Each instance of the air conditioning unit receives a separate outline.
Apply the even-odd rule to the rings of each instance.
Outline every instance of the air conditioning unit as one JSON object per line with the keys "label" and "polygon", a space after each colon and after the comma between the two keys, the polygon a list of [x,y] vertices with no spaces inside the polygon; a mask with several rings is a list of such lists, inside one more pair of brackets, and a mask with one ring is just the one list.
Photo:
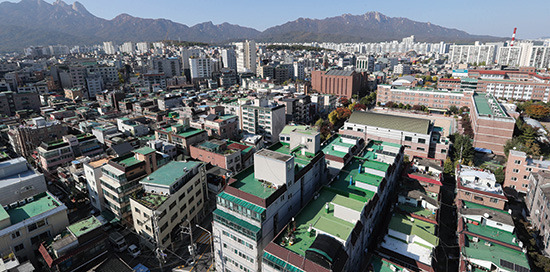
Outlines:
{"label": "air conditioning unit", "polygon": [[472,241],[477,243],[478,241],[479,243],[479,238],[478,237],[474,237],[473,236]]}

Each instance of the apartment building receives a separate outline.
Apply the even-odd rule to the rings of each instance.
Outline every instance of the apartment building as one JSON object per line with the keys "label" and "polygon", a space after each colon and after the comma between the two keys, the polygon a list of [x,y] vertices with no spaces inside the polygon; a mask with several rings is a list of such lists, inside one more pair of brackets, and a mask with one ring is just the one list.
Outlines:
{"label": "apartment building", "polygon": [[543,250],[546,254],[550,254],[550,232],[548,231],[550,228],[550,184],[550,172],[546,171],[539,171],[537,172],[532,172],[529,176],[529,189],[525,198],[525,202],[529,215],[530,222],[536,229],[543,245]]}
{"label": "apartment building", "polygon": [[133,226],[131,215],[130,202],[129,200],[131,195],[140,189],[139,181],[159,168],[168,162],[168,159],[157,153],[154,149],[148,147],[144,147],[133,151],[135,152],[119,157],[110,159],[105,165],[101,166],[102,175],[99,178],[104,199],[104,206],[103,210],[112,213],[121,223],[129,226]]}
{"label": "apartment building", "polygon": [[508,201],[504,194],[501,184],[496,183],[495,175],[488,170],[484,170],[473,167],[462,165],[458,165],[455,173],[457,185],[457,195],[456,200],[457,202],[466,201],[476,204],[482,205],[496,209],[502,210],[505,208]]}
{"label": "apartment building", "polygon": [[42,117],[38,117],[27,121],[19,125],[13,125],[9,126],[8,134],[10,145],[14,148],[15,152],[25,157],[31,156],[37,147],[43,142],[49,142],[60,139],[63,136],[67,134],[67,126],[57,121],[47,121]]}
{"label": "apartment building", "polygon": [[189,123],[183,124],[179,124],[166,127],[155,130],[155,139],[165,141],[175,145],[180,150],[185,154],[189,154],[190,146],[194,145],[201,142],[208,140],[208,134],[205,130],[189,127]]}
{"label": "apartment building", "polygon": [[478,64],[482,64],[489,65],[494,63],[496,54],[496,46],[492,44],[481,44],[477,42],[473,45],[451,45],[449,49],[449,60],[451,63]]}
{"label": "apartment building", "polygon": [[35,90],[35,92],[19,91],[17,93],[7,91],[9,92],[0,92],[0,114],[7,116],[11,116],[15,115],[18,111],[25,110],[33,110],[36,114],[40,112],[41,103],[39,95]]}
{"label": "apartment building", "polygon": [[102,167],[109,162],[110,158],[99,158],[101,159],[91,160],[83,164],[84,176],[86,180],[87,186],[86,186],[90,203],[94,209],[101,212],[104,208],[104,200],[103,193],[101,185],[100,177],[102,176]]}
{"label": "apartment building", "polygon": [[[262,267],[262,251],[270,242],[312,197],[314,193],[322,184],[326,175],[326,167],[324,161],[324,154],[314,149],[302,150],[301,146],[295,146],[284,143],[278,143],[267,149],[263,149],[255,153],[253,165],[230,178],[227,186],[217,197],[217,208],[214,212],[213,233],[219,233],[220,241],[214,244],[216,271],[261,271]],[[312,141],[305,141],[312,148],[320,145],[314,142],[316,137],[307,134],[301,136]]]}
{"label": "apartment building", "polygon": [[279,104],[285,105],[286,119],[286,123],[292,122],[305,124],[310,123],[314,113],[312,109],[311,98],[306,95],[299,95],[293,98],[286,98],[279,101]]}
{"label": "apartment building", "polygon": [[209,114],[199,116],[199,119],[190,122],[191,127],[202,130],[206,130],[209,136],[220,139],[237,139],[239,134],[239,129],[238,131],[239,124],[238,115],[224,114]]}
{"label": "apartment building", "polygon": [[506,166],[505,179],[503,185],[503,187],[512,189],[524,195],[529,194],[529,175],[532,173],[536,173],[540,171],[546,171],[550,170],[550,161],[546,160],[542,157],[538,158],[534,158],[524,152],[516,150],[510,150],[508,156]]}
{"label": "apartment building", "polygon": [[313,91],[324,94],[331,94],[351,98],[355,93],[360,97],[365,95],[364,91],[366,91],[367,82],[368,76],[366,72],[358,72],[350,70],[340,70],[332,69],[334,70],[323,71],[317,70],[312,72],[311,78],[312,78],[311,82]]}
{"label": "apartment building", "polygon": [[[5,252],[12,249],[18,260],[23,262],[29,260],[36,265],[37,261],[35,253],[39,247],[41,242],[56,235],[64,230],[69,223],[67,212],[67,207],[48,192],[43,192],[33,196],[21,199],[8,205],[4,205],[0,211],[0,252]],[[15,190],[10,193],[15,193]]]}
{"label": "apartment building", "polygon": [[458,209],[459,218],[457,231],[458,235],[458,242],[460,249],[459,271],[477,270],[494,271],[530,271],[530,267],[525,248],[523,244],[516,236],[514,222],[510,214],[505,211],[495,209],[485,206],[466,202],[462,202]]}
{"label": "apartment building", "polygon": [[272,143],[276,142],[279,138],[279,135],[286,123],[285,110],[285,106],[281,105],[269,104],[267,100],[263,99],[255,99],[252,105],[242,105],[240,120],[241,128],[244,133],[251,134],[255,134],[263,136],[266,141]]}
{"label": "apartment building", "polygon": [[504,155],[504,146],[508,140],[512,139],[515,127],[515,119],[507,114],[507,113],[496,99],[490,94],[476,93],[472,98],[472,106],[470,112],[470,120],[474,133],[473,146],[477,148],[483,148],[491,150],[498,155]]}
{"label": "apartment building", "polygon": [[145,238],[145,244],[154,249],[155,247],[168,248],[180,233],[181,224],[190,222],[197,223],[204,214],[203,208],[206,201],[207,192],[205,164],[198,162],[190,162],[172,161],[139,181],[143,188],[130,198],[134,230]]}
{"label": "apartment building", "polygon": [[256,74],[257,62],[256,45],[255,41],[249,40],[251,41],[247,40],[244,42],[235,43],[236,47],[236,68],[238,73],[251,73]]}
{"label": "apartment building", "polygon": [[362,138],[353,136],[336,134],[328,140],[323,143],[321,147],[323,152],[325,156],[327,166],[331,175],[332,176],[336,176],[351,160],[354,156],[360,152],[365,145],[365,140]]}
{"label": "apartment building", "polygon": [[140,122],[139,121],[143,119],[143,115],[142,117],[128,118],[129,117],[118,118],[117,121],[117,126],[119,131],[125,134],[134,136],[138,137],[146,135],[149,133],[149,127],[146,125]]}
{"label": "apartment building", "polygon": [[377,104],[384,106],[386,103],[391,102],[399,104],[400,103],[407,105],[422,105],[427,107],[432,110],[441,111],[439,110],[447,111],[452,105],[458,108],[465,107],[471,108],[471,98],[475,92],[466,90],[454,91],[446,91],[442,90],[418,87],[406,87],[387,85],[378,85],[377,90]]}
{"label": "apartment building", "polygon": [[403,147],[381,142],[370,141],[367,147],[383,151],[385,156],[377,156],[375,151],[367,151],[362,156],[356,157],[350,162],[332,182],[330,186],[325,186],[314,193],[314,197],[274,238],[266,247],[262,256],[262,271],[279,271],[283,270],[302,271],[360,271],[365,264],[364,255],[377,239],[372,235],[379,225],[383,217],[383,213],[387,212],[390,192],[395,189],[403,156]]}
{"label": "apartment building", "polygon": [[366,140],[377,140],[404,146],[406,155],[413,157],[433,158],[443,160],[446,158],[450,147],[450,141],[436,129],[431,120],[396,115],[371,112],[355,111],[340,129],[339,134],[360,137]]}

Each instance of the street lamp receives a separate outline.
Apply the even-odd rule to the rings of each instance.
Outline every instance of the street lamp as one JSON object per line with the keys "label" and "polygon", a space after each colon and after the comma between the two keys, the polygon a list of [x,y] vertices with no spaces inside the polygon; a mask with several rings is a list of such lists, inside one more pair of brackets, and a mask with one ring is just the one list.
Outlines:
{"label": "street lamp", "polygon": [[[197,227],[207,232],[210,236],[210,241],[209,241],[211,249],[211,254],[212,262],[214,265],[215,260],[213,250],[213,237],[212,232],[209,231],[203,227],[198,224],[196,224],[196,228]],[[214,268],[215,270],[215,267],[213,264]]]}

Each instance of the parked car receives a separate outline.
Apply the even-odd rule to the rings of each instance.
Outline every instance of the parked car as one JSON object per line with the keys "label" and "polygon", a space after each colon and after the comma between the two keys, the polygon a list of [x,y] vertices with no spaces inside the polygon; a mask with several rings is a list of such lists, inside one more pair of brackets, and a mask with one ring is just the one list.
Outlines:
{"label": "parked car", "polygon": [[134,258],[140,255],[141,253],[140,249],[134,244],[133,244],[128,247],[128,251],[133,258],[134,256]]}

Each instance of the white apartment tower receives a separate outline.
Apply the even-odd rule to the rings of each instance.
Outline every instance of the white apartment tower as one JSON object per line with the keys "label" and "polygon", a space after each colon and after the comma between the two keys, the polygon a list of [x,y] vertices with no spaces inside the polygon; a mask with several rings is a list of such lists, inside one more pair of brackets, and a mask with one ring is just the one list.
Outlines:
{"label": "white apartment tower", "polygon": [[108,41],[110,42],[103,42],[103,49],[105,53],[105,54],[112,55],[116,54],[116,47],[114,46],[112,41]]}
{"label": "white apartment tower", "polygon": [[247,40],[244,42],[240,42],[235,44],[237,53],[237,72],[242,73],[250,72],[256,74],[256,42]]}
{"label": "white apartment tower", "polygon": [[237,70],[237,62],[236,58],[235,51],[234,49],[225,49],[221,51],[223,52],[222,53],[223,67],[235,70]]}
{"label": "white apartment tower", "polygon": [[212,68],[213,64],[212,59],[211,59],[207,57],[199,57],[197,58],[190,58],[189,61],[191,77],[193,80],[198,79],[210,78],[212,74]]}

